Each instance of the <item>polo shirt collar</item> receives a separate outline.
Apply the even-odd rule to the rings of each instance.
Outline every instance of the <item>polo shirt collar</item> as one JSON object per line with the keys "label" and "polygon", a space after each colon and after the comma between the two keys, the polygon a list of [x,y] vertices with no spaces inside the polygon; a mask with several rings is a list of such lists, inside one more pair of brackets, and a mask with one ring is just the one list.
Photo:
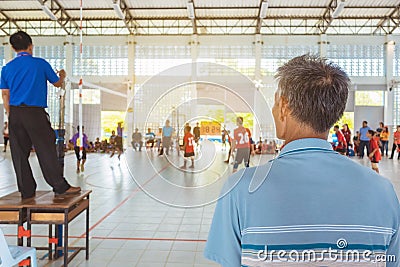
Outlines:
{"label": "polo shirt collar", "polygon": [[17,52],[17,57],[24,56],[32,56],[30,53],[26,52],[19,52],[18,54]]}
{"label": "polo shirt collar", "polygon": [[284,146],[280,153],[283,154],[283,153],[287,153],[293,150],[306,149],[304,150],[315,148],[320,149],[324,149],[333,150],[331,144],[327,141],[323,139],[315,138],[302,138],[304,139],[299,139],[292,141]]}

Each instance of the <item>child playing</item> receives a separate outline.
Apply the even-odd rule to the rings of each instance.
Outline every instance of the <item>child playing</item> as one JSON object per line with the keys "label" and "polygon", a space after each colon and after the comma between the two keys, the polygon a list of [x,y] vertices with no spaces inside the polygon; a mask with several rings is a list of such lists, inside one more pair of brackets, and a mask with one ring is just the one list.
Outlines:
{"label": "child playing", "polygon": [[372,169],[378,173],[379,173],[378,164],[381,159],[380,149],[376,138],[375,137],[375,132],[372,130],[368,130],[367,135],[368,138],[370,139],[369,144],[370,152],[369,157],[371,161],[371,163]]}
{"label": "child playing", "polygon": [[[87,136],[84,132],[84,127],[82,126],[83,145],[82,156],[81,158],[80,153],[80,151],[81,141],[79,137],[79,132],[80,128],[78,125],[77,129],[77,133],[72,137],[71,142],[72,142],[74,146],[74,150],[76,155],[77,161],[77,169],[76,171],[77,173],[84,172],[84,167],[86,160],[86,150],[88,149],[88,145],[89,145]],[[82,164],[81,162],[82,159]]]}
{"label": "child playing", "polygon": [[[186,126],[184,130],[185,135],[183,140],[184,142],[183,148],[184,152],[184,157],[186,158],[190,158],[192,163],[191,166],[188,167],[193,168],[194,168],[194,155],[195,157],[194,150],[194,136],[190,133],[191,129],[191,127],[190,126]],[[184,165],[180,167],[182,168],[186,168],[186,159],[184,159]]]}

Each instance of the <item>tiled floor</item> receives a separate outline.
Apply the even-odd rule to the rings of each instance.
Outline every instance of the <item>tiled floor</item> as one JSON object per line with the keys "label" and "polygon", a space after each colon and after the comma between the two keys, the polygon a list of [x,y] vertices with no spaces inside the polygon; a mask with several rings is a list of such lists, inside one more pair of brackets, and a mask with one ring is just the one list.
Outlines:
{"label": "tiled floor", "polygon": [[[89,154],[85,172],[80,174],[75,174],[75,156],[69,153],[65,159],[65,173],[71,183],[93,191],[90,202],[90,258],[87,262],[82,251],[68,266],[149,266],[153,267],[162,266],[168,267],[219,266],[203,258],[202,254],[216,203],[205,204],[212,201],[217,195],[224,181],[231,171],[233,165],[223,163],[226,154],[218,148],[213,158],[204,153],[198,160],[194,171],[177,169],[184,161],[174,152],[168,157],[158,157],[155,152],[134,152],[128,150],[119,162],[116,157],[112,158],[104,154]],[[12,167],[10,152],[0,154],[0,196],[16,191],[16,183]],[[400,161],[384,158],[380,164],[381,173],[392,180],[398,193],[400,193]],[[80,238],[84,233],[84,215],[71,222],[70,233],[72,245],[84,245],[84,239]],[[47,241],[47,226],[33,225],[33,246],[45,246]],[[31,154],[31,163],[40,190],[50,189],[43,179],[35,155]],[[16,244],[16,225],[0,225],[6,234],[9,244]],[[61,266],[61,261],[49,262],[44,251],[38,251],[39,266]],[[259,159],[256,155],[252,160],[253,164],[259,161],[263,162],[271,156]],[[370,165],[367,159],[362,160],[353,159],[364,165]],[[139,188],[132,177],[140,184],[144,191]]]}

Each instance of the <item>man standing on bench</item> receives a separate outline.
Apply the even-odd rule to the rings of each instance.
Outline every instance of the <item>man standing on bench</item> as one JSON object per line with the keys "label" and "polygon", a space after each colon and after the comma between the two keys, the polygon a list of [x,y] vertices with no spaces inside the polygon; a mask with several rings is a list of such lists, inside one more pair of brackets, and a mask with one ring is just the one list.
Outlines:
{"label": "man standing on bench", "polygon": [[15,58],[3,67],[1,74],[1,82],[0,87],[4,104],[9,120],[9,125],[10,145],[13,163],[16,174],[18,186],[22,198],[34,197],[37,185],[34,179],[28,159],[32,145],[34,146],[43,175],[46,181],[53,189],[56,195],[77,193],[81,191],[80,187],[71,187],[62,175],[62,170],[57,158],[55,142],[55,133],[51,126],[48,115],[45,110],[47,106],[47,80],[57,87],[61,87],[67,74],[62,69],[58,72],[59,78],[48,62],[43,59],[32,56],[33,50],[32,38],[22,30],[10,36],[10,44],[17,54]]}

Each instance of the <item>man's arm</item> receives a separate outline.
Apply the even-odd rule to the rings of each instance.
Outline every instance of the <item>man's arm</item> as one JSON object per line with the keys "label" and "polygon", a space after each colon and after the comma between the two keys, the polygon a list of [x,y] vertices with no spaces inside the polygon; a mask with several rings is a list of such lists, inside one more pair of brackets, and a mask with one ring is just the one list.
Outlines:
{"label": "man's arm", "polygon": [[9,101],[10,99],[10,93],[9,89],[2,89],[2,94],[3,104],[7,114],[9,117],[10,111]]}
{"label": "man's arm", "polygon": [[57,82],[53,83],[54,86],[59,88],[59,86],[60,88],[65,80],[66,76],[66,74],[65,69],[64,71],[63,69],[59,71],[58,74],[60,78],[59,79]]}

